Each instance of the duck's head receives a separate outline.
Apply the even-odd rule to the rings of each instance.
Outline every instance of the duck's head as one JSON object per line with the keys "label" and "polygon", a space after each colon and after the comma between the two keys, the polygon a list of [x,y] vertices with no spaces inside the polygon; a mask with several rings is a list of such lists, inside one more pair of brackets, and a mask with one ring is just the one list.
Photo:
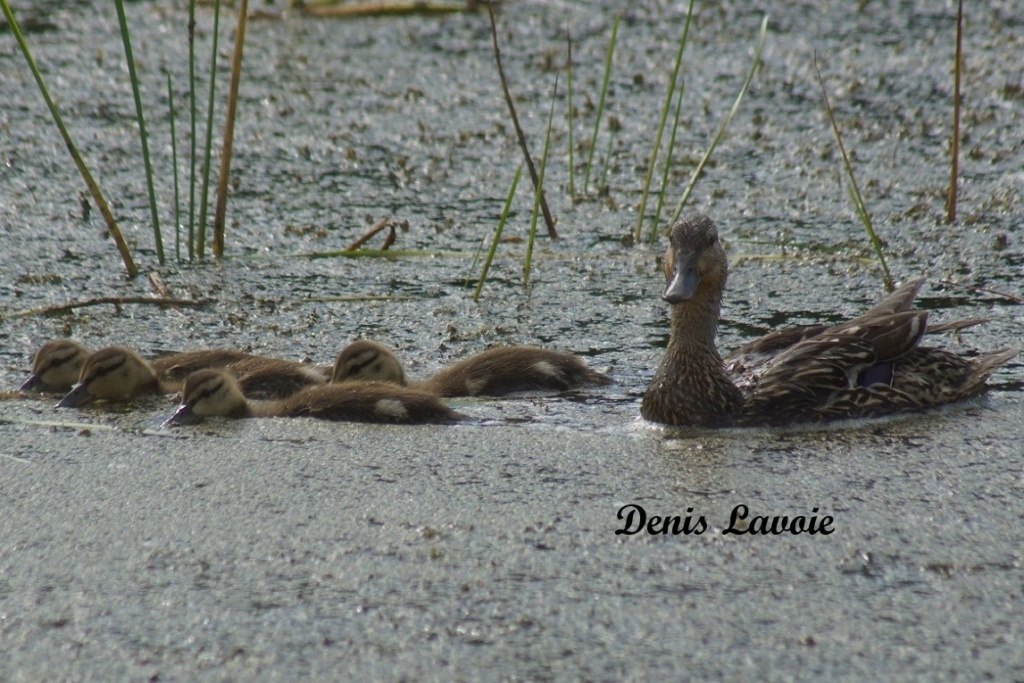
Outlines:
{"label": "duck's head", "polygon": [[157,379],[148,364],[132,350],[125,347],[111,346],[96,351],[82,366],[77,382],[72,390],[58,403],[56,407],[77,407],[95,399],[114,401],[124,401],[133,399],[152,391],[157,384]]}
{"label": "duck's head", "polygon": [[245,413],[247,403],[240,386],[233,376],[221,370],[207,369],[193,372],[186,377],[181,392],[181,404],[175,413],[164,422],[164,426],[179,424],[187,425],[199,422],[205,417],[222,417]]}
{"label": "duck's head", "polygon": [[345,347],[338,356],[334,368],[331,382],[335,383],[353,380],[390,382],[405,385],[406,380],[403,366],[393,351],[382,344],[368,340],[359,340]]}
{"label": "duck's head", "polygon": [[31,377],[20,387],[21,391],[67,391],[76,383],[82,367],[89,358],[90,352],[86,347],[70,339],[62,339],[46,342],[34,355]]}
{"label": "duck's head", "polygon": [[684,303],[702,294],[718,299],[725,285],[728,269],[727,257],[721,243],[716,226],[710,218],[701,214],[692,214],[683,217],[673,225],[670,231],[670,242],[662,263],[667,282],[661,298],[672,304]]}

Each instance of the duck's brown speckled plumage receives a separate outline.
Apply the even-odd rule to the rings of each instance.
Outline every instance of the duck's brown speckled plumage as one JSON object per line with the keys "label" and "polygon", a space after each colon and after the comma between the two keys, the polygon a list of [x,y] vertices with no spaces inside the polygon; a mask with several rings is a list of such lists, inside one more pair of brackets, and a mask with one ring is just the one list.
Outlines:
{"label": "duck's brown speckled plumage", "polygon": [[499,396],[521,391],[562,391],[585,386],[607,384],[612,381],[609,377],[592,369],[573,354],[544,348],[525,346],[505,346],[488,349],[456,363],[421,382],[408,382],[403,367],[392,349],[371,340],[358,340],[341,351],[336,362],[332,382],[344,382],[352,379],[386,381],[415,388],[445,397],[472,396]]}
{"label": "duck's brown speckled plumage", "polygon": [[[710,220],[689,222],[690,229],[684,235],[685,241],[677,244],[677,231],[673,229],[673,238],[663,260],[663,269],[669,286],[685,284],[691,290],[687,301],[672,307],[672,335],[664,357],[642,401],[641,412],[646,419],[672,425],[715,425],[740,412],[744,398],[724,369],[722,359],[715,344],[722,296],[727,276],[726,257],[718,242],[717,230]],[[687,273],[676,273],[676,253],[683,249],[694,258],[682,266]],[[663,297],[674,297],[667,289]]]}
{"label": "duck's brown speckled plumage", "polygon": [[[727,277],[727,262],[713,222],[704,215],[683,217],[672,229],[664,263],[667,285],[664,296],[672,305],[672,335],[661,365],[642,402],[641,411],[646,419],[673,425],[720,426],[777,425],[871,417],[929,408],[965,399],[983,392],[988,374],[1017,354],[1011,348],[967,359],[948,351],[918,345],[927,330],[927,312],[912,310],[913,301],[923,281],[909,282],[864,314],[841,325],[782,329],[741,347],[723,361],[714,344],[721,300]],[[963,328],[983,321],[975,319],[938,326],[932,331]]]}

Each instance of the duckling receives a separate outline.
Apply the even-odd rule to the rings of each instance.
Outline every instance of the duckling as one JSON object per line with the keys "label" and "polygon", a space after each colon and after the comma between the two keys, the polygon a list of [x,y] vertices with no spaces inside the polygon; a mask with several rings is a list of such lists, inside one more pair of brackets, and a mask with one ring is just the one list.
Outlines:
{"label": "duckling", "polygon": [[254,361],[265,357],[227,348],[196,350],[174,353],[156,358],[149,363],[156,375],[167,382],[179,383],[192,372],[202,369],[214,367],[225,367],[233,364]]}
{"label": "duckling", "polygon": [[[927,328],[927,311],[909,310],[921,281],[910,282],[863,315],[838,326],[768,335],[745,346],[724,362],[715,344],[720,307],[727,276],[727,260],[714,222],[705,215],[690,215],[673,225],[663,267],[667,282],[662,298],[671,304],[672,333],[664,358],[642,400],[641,413],[646,419],[667,424],[712,427],[792,424],[878,416],[925,409],[965,399],[983,392],[988,375],[1016,355],[1015,349],[985,353],[969,360],[946,350],[919,346]],[[948,330],[979,323],[978,319],[945,325]]]}
{"label": "duckling", "polygon": [[326,384],[330,378],[330,368],[310,365],[269,357],[254,357],[224,366],[223,369],[236,378],[245,397],[258,400],[281,399],[286,398],[304,389]]}
{"label": "duckling", "polygon": [[76,407],[95,399],[111,401],[128,401],[145,395],[175,393],[179,391],[185,373],[212,367],[222,367],[246,378],[246,385],[256,398],[277,398],[289,395],[303,387],[327,383],[321,370],[285,360],[254,355],[229,349],[190,351],[167,356],[148,363],[132,350],[125,347],[113,346],[96,351],[83,367],[77,384],[57,405],[61,407]]}
{"label": "duckling", "polygon": [[182,402],[179,408],[164,424],[191,424],[209,416],[237,418],[262,417],[310,417],[327,420],[390,423],[445,423],[464,419],[433,394],[399,386],[386,382],[369,382],[359,381],[306,388],[288,398],[274,401],[251,401],[246,399],[239,381],[224,370],[199,370],[186,378],[182,391]]}
{"label": "duckling", "polygon": [[393,350],[383,344],[370,340],[358,340],[351,343],[340,352],[335,362],[331,382],[338,383],[354,380],[390,382],[404,386],[408,385],[403,365]]}
{"label": "duckling", "polygon": [[71,339],[61,339],[50,341],[41,346],[34,355],[31,377],[20,387],[20,391],[55,392],[67,392],[77,381],[81,368],[88,359],[91,353],[87,347]]}
{"label": "duckling", "polygon": [[160,380],[152,366],[131,349],[120,346],[110,346],[96,351],[82,367],[77,384],[58,402],[57,407],[76,407],[97,399],[112,401],[126,401],[149,394],[173,393],[178,390],[178,382]]}
{"label": "duckling", "polygon": [[521,391],[562,391],[581,386],[608,384],[611,378],[590,368],[577,357],[571,354],[537,347],[519,346],[494,347],[458,362],[424,381],[408,383],[403,366],[393,351],[384,345],[368,340],[361,340],[351,344],[340,353],[336,361],[332,382],[343,382],[353,379],[387,381],[410,386],[445,397],[468,396],[498,396]]}

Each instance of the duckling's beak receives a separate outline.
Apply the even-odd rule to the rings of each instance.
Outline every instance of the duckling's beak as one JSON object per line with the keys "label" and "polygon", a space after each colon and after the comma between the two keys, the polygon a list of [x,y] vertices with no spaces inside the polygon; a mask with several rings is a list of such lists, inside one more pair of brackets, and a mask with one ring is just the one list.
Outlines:
{"label": "duckling's beak", "polygon": [[696,251],[682,252],[676,251],[672,276],[661,297],[670,304],[675,304],[690,300],[693,296],[699,284],[698,262],[700,253]]}
{"label": "duckling's beak", "polygon": [[166,427],[176,425],[190,425],[198,423],[202,421],[202,417],[194,413],[191,404],[186,403],[182,403],[173,415],[166,420],[161,426]]}
{"label": "duckling's beak", "polygon": [[25,392],[38,392],[45,391],[47,387],[42,380],[40,375],[37,373],[33,373],[30,377],[20,388],[20,391]]}
{"label": "duckling's beak", "polygon": [[93,397],[88,392],[86,383],[80,382],[74,386],[72,390],[65,395],[55,406],[59,408],[70,407],[78,407],[91,401]]}

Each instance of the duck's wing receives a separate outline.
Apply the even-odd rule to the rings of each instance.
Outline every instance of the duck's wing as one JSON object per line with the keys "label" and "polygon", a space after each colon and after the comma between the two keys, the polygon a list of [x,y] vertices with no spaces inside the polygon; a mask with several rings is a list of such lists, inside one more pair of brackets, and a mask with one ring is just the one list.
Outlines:
{"label": "duck's wing", "polygon": [[740,422],[748,424],[784,424],[804,421],[817,422],[832,419],[862,417],[918,407],[918,402],[892,386],[898,360],[916,347],[925,333],[927,311],[906,311],[887,315],[879,314],[856,325],[849,325],[839,332],[831,330],[795,344],[764,365],[759,373],[752,373],[740,387],[744,394],[745,401]]}
{"label": "duck's wing", "polygon": [[851,320],[850,323],[857,323],[875,317],[913,310],[913,303],[920,289],[926,280],[922,278],[905,283],[888,295],[884,299],[860,316]]}
{"label": "duck's wing", "polygon": [[[761,371],[765,365],[783,352],[804,341],[823,335],[837,336],[879,321],[885,321],[894,314],[913,311],[913,301],[926,280],[918,279],[903,284],[877,304],[861,315],[837,325],[792,326],[771,332],[738,348],[724,359],[727,371],[741,385],[748,383],[753,375]],[[928,333],[961,329],[985,322],[980,318],[948,323],[929,329]]]}

